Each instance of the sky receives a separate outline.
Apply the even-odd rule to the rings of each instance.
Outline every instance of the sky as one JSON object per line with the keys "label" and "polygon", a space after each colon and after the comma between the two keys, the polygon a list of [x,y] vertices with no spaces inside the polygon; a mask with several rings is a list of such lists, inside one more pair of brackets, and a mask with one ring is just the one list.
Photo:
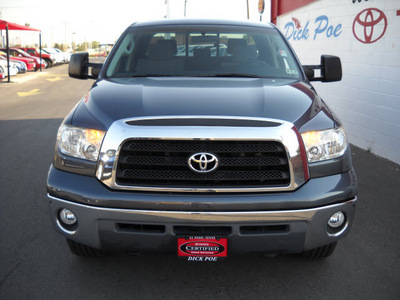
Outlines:
{"label": "sky", "polygon": [[[167,14],[166,0],[115,0],[111,1],[73,0],[0,0],[0,19],[23,25],[29,23],[30,27],[42,30],[42,45],[46,44],[49,46],[55,43],[65,43],[70,45],[72,41],[78,44],[84,42],[98,41],[102,43],[114,43],[125,29],[131,24],[137,21],[164,19]],[[186,18],[193,18],[236,19],[243,20],[247,19],[247,5],[246,0],[186,0]],[[20,43],[25,44],[38,43],[38,33],[17,31],[11,31],[10,36],[10,43]],[[185,0],[168,0],[170,4],[169,18],[184,18]],[[248,0],[250,20],[260,22],[260,17],[258,10],[258,0]],[[262,22],[270,22],[270,0],[265,0],[266,6]],[[4,39],[5,31],[0,39],[0,44]]]}

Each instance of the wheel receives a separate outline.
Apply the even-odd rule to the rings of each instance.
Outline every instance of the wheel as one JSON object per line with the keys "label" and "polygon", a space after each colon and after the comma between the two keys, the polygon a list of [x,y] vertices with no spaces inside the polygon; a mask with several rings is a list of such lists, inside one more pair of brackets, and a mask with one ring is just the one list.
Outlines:
{"label": "wheel", "polygon": [[326,258],[330,256],[334,251],[336,247],[337,243],[338,242],[335,242],[330,244],[322,246],[318,248],[313,249],[300,253],[300,254],[303,258],[310,259],[317,259]]}
{"label": "wheel", "polygon": [[77,256],[84,257],[99,257],[103,255],[104,253],[103,251],[87,246],[71,240],[70,239],[66,239],[69,248],[72,253]]}
{"label": "wheel", "polygon": [[47,64],[46,69],[51,67],[52,65],[51,60],[47,59],[45,59],[45,60]]}

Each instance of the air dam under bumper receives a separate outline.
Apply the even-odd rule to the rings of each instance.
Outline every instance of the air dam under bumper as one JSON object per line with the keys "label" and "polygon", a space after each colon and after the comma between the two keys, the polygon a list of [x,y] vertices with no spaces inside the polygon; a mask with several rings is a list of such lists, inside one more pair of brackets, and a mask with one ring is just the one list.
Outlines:
{"label": "air dam under bumper", "polygon": [[[273,253],[295,253],[319,247],[336,241],[349,231],[354,218],[356,198],[340,203],[315,208],[299,210],[265,211],[243,212],[207,212],[163,211],[116,209],[90,206],[67,201],[47,195],[50,202],[51,216],[57,231],[66,237],[75,241],[98,249],[134,252],[176,252],[177,244],[177,237],[184,236],[209,235],[223,237],[228,237],[228,248],[230,254],[258,252]],[[69,230],[61,225],[58,217],[59,211],[64,208],[68,209],[76,215],[78,222],[77,227]],[[329,232],[327,223],[331,215],[338,211],[342,211],[346,217],[346,223],[335,233]]]}

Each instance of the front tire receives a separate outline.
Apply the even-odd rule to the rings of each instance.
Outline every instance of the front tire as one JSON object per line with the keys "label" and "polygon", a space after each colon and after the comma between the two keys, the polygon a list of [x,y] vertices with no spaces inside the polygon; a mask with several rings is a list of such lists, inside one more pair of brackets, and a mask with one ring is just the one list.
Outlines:
{"label": "front tire", "polygon": [[47,59],[45,59],[47,66],[45,67],[46,69],[51,67],[52,65],[52,64],[51,60]]}
{"label": "front tire", "polygon": [[326,245],[313,249],[300,253],[301,257],[308,259],[319,259],[326,258],[330,256],[331,256],[335,249],[337,244],[337,242],[336,242]]}
{"label": "front tire", "polygon": [[104,253],[103,251],[87,246],[71,240],[70,239],[66,239],[69,248],[72,253],[77,256],[89,258],[90,257],[99,257],[103,255]]}

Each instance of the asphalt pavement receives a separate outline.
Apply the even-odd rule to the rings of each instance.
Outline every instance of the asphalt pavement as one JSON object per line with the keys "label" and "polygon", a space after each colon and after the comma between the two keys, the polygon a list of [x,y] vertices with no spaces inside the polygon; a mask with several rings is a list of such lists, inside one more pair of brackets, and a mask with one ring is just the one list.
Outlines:
{"label": "asphalt pavement", "polygon": [[306,260],[287,255],[269,257],[259,254],[231,257],[215,263],[184,262],[173,255],[150,254],[133,256],[121,253],[94,259],[84,259],[73,256],[69,251],[64,239],[53,230],[46,198],[46,184],[47,172],[52,160],[57,130],[64,117],[95,81],[89,80],[78,80],[67,77],[67,65],[52,68],[41,72],[25,74],[9,83],[0,81],[0,299],[206,299],[400,299],[400,237],[399,233],[400,207],[400,166],[353,146],[353,160],[359,183],[359,198],[355,221],[351,233],[339,242],[335,252],[330,258],[323,260]]}

